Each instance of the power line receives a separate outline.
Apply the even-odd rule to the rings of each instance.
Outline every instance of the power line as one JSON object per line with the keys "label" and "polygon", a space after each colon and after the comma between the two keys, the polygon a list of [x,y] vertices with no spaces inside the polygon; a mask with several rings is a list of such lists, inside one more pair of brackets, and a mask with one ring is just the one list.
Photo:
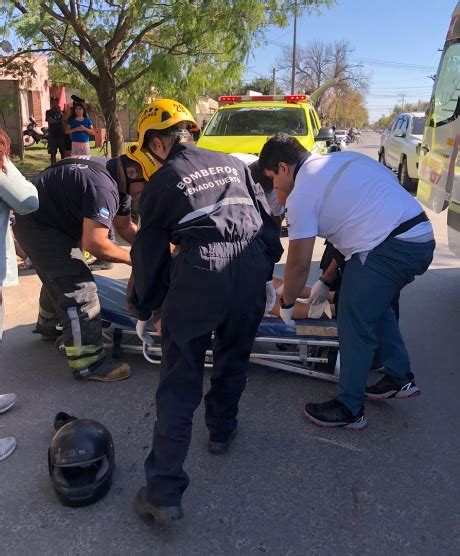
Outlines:
{"label": "power line", "polygon": [[[429,65],[423,65],[383,60],[353,57],[352,60],[365,65],[384,67],[395,69],[419,71],[427,72],[428,71],[432,71],[436,69],[435,65],[427,66]],[[292,49],[292,45],[279,41],[271,40],[267,40],[266,43],[285,48]],[[309,49],[303,46],[297,45],[296,50],[305,52]]]}

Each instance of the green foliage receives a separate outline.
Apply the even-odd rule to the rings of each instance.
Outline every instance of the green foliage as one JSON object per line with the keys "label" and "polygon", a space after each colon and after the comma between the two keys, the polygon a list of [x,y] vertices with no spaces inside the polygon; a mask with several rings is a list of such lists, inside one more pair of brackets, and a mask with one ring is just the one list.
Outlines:
{"label": "green foliage", "polygon": [[[273,91],[273,86],[272,79],[267,77],[257,77],[252,81],[248,83],[243,84],[240,88],[240,93],[245,95],[248,90],[256,91],[261,93],[265,95],[271,95]],[[276,89],[275,94],[281,95],[284,93],[283,89],[276,84]]]}
{"label": "green foliage", "polygon": [[[118,101],[139,109],[153,90],[158,95],[176,97],[191,105],[201,92],[228,90],[231,85],[240,82],[246,57],[253,46],[259,44],[268,25],[286,25],[294,8],[294,0],[176,0],[156,2],[149,0],[94,0],[82,3],[77,0],[62,1],[26,0],[0,0],[0,7],[9,12],[6,34],[10,33],[25,46],[23,53],[50,51],[53,80],[67,83],[79,89],[88,99],[97,98],[106,119],[112,120]],[[315,10],[334,4],[334,0],[297,0],[297,11]],[[18,51],[5,62],[0,61],[0,69],[17,58]],[[88,91],[88,83],[96,93],[92,95]]]}
{"label": "green foliage", "polygon": [[[403,111],[401,104],[396,104],[393,108],[389,115],[383,115],[374,123],[372,127],[377,130],[378,129],[389,129],[394,119],[397,115]],[[430,102],[426,101],[419,100],[414,103],[404,103],[404,112],[426,112],[426,111]]]}

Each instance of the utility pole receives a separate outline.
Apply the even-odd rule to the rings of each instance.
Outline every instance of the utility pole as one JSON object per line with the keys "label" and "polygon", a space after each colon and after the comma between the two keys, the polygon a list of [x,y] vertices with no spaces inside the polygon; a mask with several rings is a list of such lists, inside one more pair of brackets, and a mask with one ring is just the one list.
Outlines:
{"label": "utility pole", "polygon": [[297,33],[297,0],[294,0],[294,24],[293,37],[292,60],[291,86],[291,94],[295,94],[295,85],[296,63],[296,55]]}
{"label": "utility pole", "polygon": [[276,95],[276,68],[273,68],[272,73],[272,94],[273,96]]}
{"label": "utility pole", "polygon": [[398,95],[402,97],[401,108],[401,112],[404,112],[404,106],[406,93],[400,93],[402,94]]}

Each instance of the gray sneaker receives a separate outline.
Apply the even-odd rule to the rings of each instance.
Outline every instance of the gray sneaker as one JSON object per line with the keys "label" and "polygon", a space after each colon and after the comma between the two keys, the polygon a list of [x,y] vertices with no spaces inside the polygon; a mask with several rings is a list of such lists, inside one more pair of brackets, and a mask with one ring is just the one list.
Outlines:
{"label": "gray sneaker", "polygon": [[4,394],[0,395],[0,414],[2,414],[6,412],[13,406],[16,401],[16,395],[13,393],[7,393],[9,394]]}
{"label": "gray sneaker", "polygon": [[15,449],[17,444],[15,438],[11,437],[8,437],[0,439],[0,461],[2,461],[12,454]]}

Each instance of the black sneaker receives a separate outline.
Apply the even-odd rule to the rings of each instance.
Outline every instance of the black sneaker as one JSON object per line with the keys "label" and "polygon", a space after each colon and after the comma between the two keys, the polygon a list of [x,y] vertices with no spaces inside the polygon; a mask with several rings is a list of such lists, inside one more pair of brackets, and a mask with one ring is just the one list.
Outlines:
{"label": "black sneaker", "polygon": [[327,402],[319,403],[310,403],[305,405],[304,413],[306,417],[318,426],[328,428],[339,427],[356,430],[364,429],[367,425],[367,419],[364,414],[364,406],[357,415],[353,415],[347,407],[335,398]]}
{"label": "black sneaker", "polygon": [[223,441],[220,438],[219,441],[214,440],[211,434],[208,444],[208,450],[211,454],[216,455],[222,455],[226,453],[229,449],[237,433],[237,429],[233,430],[227,439]]}
{"label": "black sneaker", "polygon": [[173,522],[183,518],[183,511],[182,506],[155,506],[146,500],[146,494],[147,490],[146,487],[142,487],[137,494],[135,505],[136,512],[142,517],[149,515],[154,519],[155,524],[161,527],[167,527]]}
{"label": "black sneaker", "polygon": [[402,380],[397,379],[387,374],[384,375],[379,382],[372,386],[366,387],[366,397],[371,400],[384,400],[393,398],[404,399],[418,396],[422,393],[415,383],[413,373],[408,373],[406,378]]}

